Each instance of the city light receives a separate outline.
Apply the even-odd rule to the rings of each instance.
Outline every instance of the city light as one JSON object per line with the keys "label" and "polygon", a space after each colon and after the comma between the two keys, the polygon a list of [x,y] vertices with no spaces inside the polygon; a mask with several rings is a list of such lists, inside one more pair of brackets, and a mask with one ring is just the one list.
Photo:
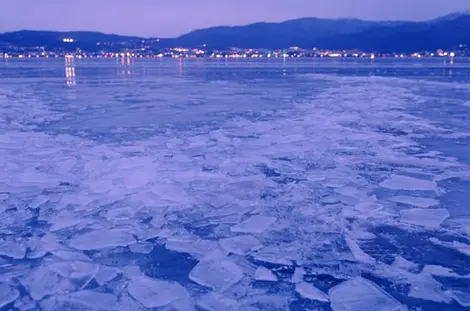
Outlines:
{"label": "city light", "polygon": [[73,43],[74,41],[74,39],[70,38],[64,38],[63,41],[65,43]]}

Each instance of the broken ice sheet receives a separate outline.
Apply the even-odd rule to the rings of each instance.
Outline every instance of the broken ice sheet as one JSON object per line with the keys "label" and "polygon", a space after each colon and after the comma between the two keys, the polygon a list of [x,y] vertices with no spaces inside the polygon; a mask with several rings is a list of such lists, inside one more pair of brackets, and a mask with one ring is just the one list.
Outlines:
{"label": "broken ice sheet", "polygon": [[247,254],[252,251],[260,249],[262,245],[259,240],[249,235],[243,235],[241,236],[237,236],[223,239],[219,240],[220,246],[227,252],[242,256]]}
{"label": "broken ice sheet", "polygon": [[20,241],[8,240],[0,240],[0,255],[8,257],[15,259],[22,259],[25,257],[26,251],[26,247]]}
{"label": "broken ice sheet", "polygon": [[417,275],[415,279],[411,284],[410,290],[408,294],[411,297],[426,300],[443,303],[448,303],[452,300],[448,294],[443,291],[442,284],[440,283],[427,272],[423,272]]}
{"label": "broken ice sheet", "polygon": [[165,306],[175,301],[188,298],[189,294],[184,287],[177,283],[154,279],[144,276],[135,276],[129,283],[127,289],[130,295],[131,296],[142,304],[145,308],[155,308]]}
{"label": "broken ice sheet", "polygon": [[439,239],[435,238],[431,238],[428,240],[434,244],[438,245],[452,249],[454,249],[459,252],[468,256],[470,256],[470,244],[463,243],[458,241],[448,242],[440,241]]}
{"label": "broken ice sheet", "polygon": [[330,289],[329,294],[331,302],[331,306],[334,311],[349,311],[353,310],[370,311],[404,311],[407,309],[394,298],[384,291],[374,283],[361,277],[357,277],[344,282]]}
{"label": "broken ice sheet", "polygon": [[238,304],[236,300],[227,297],[222,294],[212,292],[203,296],[197,301],[197,305],[204,310],[213,311],[218,311],[222,310],[227,311],[234,311],[239,310]]}
{"label": "broken ice sheet", "polygon": [[127,246],[135,242],[135,238],[128,230],[122,229],[100,229],[102,230],[93,231],[75,236],[71,239],[70,244],[71,247],[81,250],[98,250],[110,247]]}
{"label": "broken ice sheet", "polygon": [[310,284],[305,282],[301,282],[296,284],[296,286],[295,291],[303,298],[311,300],[315,300],[323,302],[329,302],[329,300],[328,295],[323,292],[317,288]]}
{"label": "broken ice sheet", "polygon": [[464,292],[456,290],[451,290],[450,292],[450,296],[462,306],[468,308],[470,308],[470,291],[468,292]]}
{"label": "broken ice sheet", "polygon": [[189,277],[192,281],[200,285],[208,287],[219,292],[223,292],[243,279],[243,272],[240,267],[235,264],[230,258],[216,251],[209,254],[200,261],[190,272]]}
{"label": "broken ice sheet", "polygon": [[178,252],[187,253],[198,259],[202,258],[212,251],[219,247],[217,241],[211,240],[205,240],[201,239],[191,236],[173,236],[168,239],[165,246],[168,250],[172,250]]}
{"label": "broken ice sheet", "polygon": [[1,283],[0,284],[0,309],[16,300],[19,296],[19,292],[15,289],[8,285]]}
{"label": "broken ice sheet", "polygon": [[304,269],[300,267],[296,267],[290,281],[295,284],[303,282],[304,277],[305,273],[305,271]]}
{"label": "broken ice sheet", "polygon": [[73,261],[64,261],[60,262],[55,262],[47,264],[47,267],[52,271],[66,278],[71,278],[75,279],[88,278],[95,275],[98,271],[98,265],[89,262]]}
{"label": "broken ice sheet", "polygon": [[278,280],[276,276],[272,271],[264,267],[261,266],[257,268],[257,269],[255,272],[254,278],[257,282],[258,281],[277,282]]}
{"label": "broken ice sheet", "polygon": [[39,266],[41,267],[36,268],[32,273],[25,278],[21,280],[22,283],[29,292],[30,296],[35,300],[40,300],[45,296],[64,292],[68,290],[72,287],[70,283],[65,279],[61,277],[56,273],[44,266]]}
{"label": "broken ice sheet", "polygon": [[118,269],[104,266],[105,267],[100,267],[98,272],[96,273],[94,277],[97,282],[99,285],[103,285],[112,280],[118,275],[119,271]]}
{"label": "broken ice sheet", "polygon": [[249,218],[243,222],[237,225],[231,227],[231,232],[242,233],[262,233],[268,229],[276,220],[276,218],[269,216],[256,215]]}
{"label": "broken ice sheet", "polygon": [[107,310],[112,311],[117,310],[118,304],[116,296],[112,294],[102,293],[89,290],[84,290],[72,293],[70,295],[63,297],[58,298],[63,299],[69,301],[81,304],[93,310],[97,309],[100,310]]}
{"label": "broken ice sheet", "polygon": [[351,238],[347,237],[346,240],[348,246],[355,259],[359,262],[360,262],[367,264],[373,264],[377,261],[376,260],[361,249],[357,242]]}
{"label": "broken ice sheet", "polygon": [[392,264],[393,267],[401,269],[408,271],[418,271],[418,270],[420,267],[420,265],[409,261],[402,257],[398,255],[395,258],[394,262]]}
{"label": "broken ice sheet", "polygon": [[414,209],[410,210],[404,210],[400,211],[401,217],[401,222],[410,224],[420,226],[431,228],[439,228],[440,226],[450,215],[447,209]]}
{"label": "broken ice sheet", "polygon": [[257,251],[256,255],[253,257],[257,260],[270,263],[289,266],[295,261],[299,260],[301,256],[300,250],[300,246],[295,243],[290,244],[282,243],[278,245],[269,245]]}
{"label": "broken ice sheet", "polygon": [[434,206],[439,205],[439,201],[435,199],[431,198],[418,197],[408,196],[395,196],[391,198],[388,200],[395,202],[421,208],[426,208]]}
{"label": "broken ice sheet", "polygon": [[398,175],[394,174],[388,179],[380,183],[381,187],[390,189],[395,190],[407,190],[428,191],[437,191],[437,183],[434,181],[416,178],[402,175]]}

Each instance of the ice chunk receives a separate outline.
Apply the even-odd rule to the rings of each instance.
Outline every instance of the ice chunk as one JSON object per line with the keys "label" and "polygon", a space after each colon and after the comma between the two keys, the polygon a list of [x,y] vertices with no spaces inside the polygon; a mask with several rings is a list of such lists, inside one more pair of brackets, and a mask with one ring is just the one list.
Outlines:
{"label": "ice chunk", "polygon": [[98,265],[89,262],[73,261],[71,262],[57,262],[49,264],[48,266],[50,270],[55,272],[63,277],[68,278],[80,279],[81,278],[90,277],[94,275],[98,272]]}
{"label": "ice chunk", "polygon": [[417,207],[422,208],[426,208],[438,205],[439,201],[435,199],[431,198],[416,197],[410,196],[397,196],[390,198],[390,201]]}
{"label": "ice chunk", "polygon": [[241,300],[240,304],[241,306],[239,310],[248,311],[259,311],[263,310],[276,311],[284,311],[289,310],[288,306],[288,302],[285,296],[279,295],[252,294]]}
{"label": "ice chunk", "polygon": [[305,274],[305,273],[304,269],[300,267],[296,267],[292,276],[291,281],[291,282],[296,284],[302,282],[303,282],[303,278]]}
{"label": "ice chunk", "polygon": [[165,246],[168,250],[172,250],[178,252],[182,252],[187,253],[191,255],[196,258],[202,258],[212,251],[219,248],[217,241],[210,240],[196,239],[192,237],[171,237],[166,242]]}
{"label": "ice chunk", "polygon": [[352,239],[348,237],[346,239],[347,244],[350,249],[350,250],[357,261],[360,262],[368,264],[373,264],[376,262],[375,259],[363,251],[357,243],[357,242]]}
{"label": "ice chunk", "polygon": [[422,274],[428,274],[436,276],[448,277],[461,278],[467,278],[470,276],[462,276],[452,271],[452,269],[446,267],[435,265],[425,265],[422,270]]}
{"label": "ice chunk", "polygon": [[90,308],[94,310],[96,309],[101,310],[111,310],[109,311],[117,310],[118,303],[115,295],[97,292],[89,290],[84,290],[76,292],[69,295],[67,300],[81,304]]}
{"label": "ice chunk", "polygon": [[440,283],[431,276],[431,274],[425,272],[419,274],[416,279],[411,283],[411,287],[408,295],[411,297],[420,299],[433,301],[443,303],[450,303],[452,299],[450,298],[448,294],[442,291],[442,284]]}
{"label": "ice chunk", "polygon": [[189,278],[194,282],[220,292],[224,291],[239,282],[243,277],[243,273],[240,267],[235,264],[227,257],[217,252],[214,252],[203,258],[192,270],[189,275]]}
{"label": "ice chunk", "polygon": [[329,300],[328,295],[327,295],[323,292],[317,288],[310,284],[305,282],[301,282],[297,284],[296,285],[295,291],[302,297],[306,299],[315,300],[323,302],[329,302]]}
{"label": "ice chunk", "polygon": [[264,267],[261,266],[256,269],[254,277],[256,281],[266,281],[273,282],[277,282],[278,280],[276,276],[273,272],[268,269]]}
{"label": "ice chunk", "polygon": [[64,280],[56,273],[43,266],[40,266],[33,271],[24,281],[24,285],[29,291],[31,297],[35,300],[40,300],[45,296],[57,293],[63,292],[70,288],[70,283],[66,280]]}
{"label": "ice chunk", "polygon": [[433,191],[437,191],[437,183],[434,181],[422,179],[401,175],[397,175],[393,174],[389,179],[382,182],[380,184],[381,187],[390,189],[395,190],[404,190]]}
{"label": "ice chunk", "polygon": [[33,208],[31,209],[36,209],[47,203],[50,199],[50,197],[48,196],[43,195],[39,195],[30,203],[29,203],[28,207]]}
{"label": "ice chunk", "polygon": [[454,248],[463,254],[470,256],[470,245],[465,243],[462,243],[454,240],[452,244]]}
{"label": "ice chunk", "polygon": [[219,240],[220,246],[227,252],[242,256],[247,254],[252,251],[260,249],[262,245],[257,239],[252,236],[248,235],[241,236],[237,236],[229,238]]}
{"label": "ice chunk", "polygon": [[99,271],[96,273],[94,277],[97,282],[99,285],[103,285],[112,280],[118,275],[119,271],[118,269],[109,267],[100,267]]}
{"label": "ice chunk", "polygon": [[449,248],[452,248],[465,255],[470,256],[470,245],[468,244],[456,241],[451,242],[453,243],[448,242],[444,242],[439,240],[435,238],[430,238],[429,240],[434,244]]}
{"label": "ice chunk", "polygon": [[421,267],[417,264],[409,261],[402,257],[398,255],[397,255],[392,265],[394,267],[405,270],[410,271],[415,271]]}
{"label": "ice chunk", "polygon": [[401,221],[405,223],[426,227],[433,228],[439,228],[442,222],[444,222],[450,215],[447,209],[413,209],[411,210],[403,210],[400,212],[401,216]]}
{"label": "ice chunk", "polygon": [[71,239],[70,244],[71,247],[81,250],[97,250],[106,248],[110,247],[127,246],[135,242],[135,238],[129,231],[122,229],[103,229],[100,230],[89,232],[75,237]]}
{"label": "ice chunk", "polygon": [[138,243],[134,244],[131,244],[129,247],[132,252],[137,253],[147,254],[151,253],[154,248],[154,245],[150,243]]}
{"label": "ice chunk", "polygon": [[51,222],[52,223],[50,231],[53,232],[61,230],[67,228],[72,227],[78,224],[83,220],[80,219],[71,215],[69,216],[59,216],[52,219]]}
{"label": "ice chunk", "polygon": [[2,308],[7,305],[15,301],[19,296],[19,291],[15,289],[6,284],[0,283],[0,308]]}
{"label": "ice chunk", "polygon": [[461,291],[453,290],[450,291],[450,296],[458,303],[463,307],[470,308],[470,294],[469,292],[465,293]]}
{"label": "ice chunk", "polygon": [[2,240],[4,241],[0,241],[0,255],[8,257],[15,259],[22,259],[25,257],[26,251],[26,247],[18,242],[17,241],[9,240]]}
{"label": "ice chunk", "polygon": [[76,260],[83,261],[91,261],[89,257],[84,254],[80,251],[62,250],[54,250],[49,252],[53,254],[53,255],[63,260],[70,261]]}
{"label": "ice chunk", "polygon": [[273,244],[265,247],[259,250],[254,257],[255,259],[260,261],[283,265],[292,265],[293,261],[299,261],[301,252],[299,248],[300,246],[296,244],[281,243],[279,244]]}
{"label": "ice chunk", "polygon": [[255,215],[241,223],[231,227],[231,232],[244,233],[262,233],[268,229],[276,220],[276,218],[269,216]]}
{"label": "ice chunk", "polygon": [[237,301],[220,294],[212,292],[200,298],[197,302],[198,306],[205,310],[212,311],[221,311],[219,310],[234,311],[239,310]]}
{"label": "ice chunk", "polygon": [[361,277],[357,277],[344,282],[336,286],[329,290],[329,294],[331,302],[331,306],[334,311],[349,311],[354,310],[369,311],[400,311],[407,309],[398,302],[398,301],[385,292],[375,284]]}
{"label": "ice chunk", "polygon": [[142,304],[145,308],[155,308],[165,306],[180,299],[187,299],[189,295],[185,288],[177,283],[154,279],[144,276],[140,276],[132,279],[129,283],[127,288],[130,295]]}

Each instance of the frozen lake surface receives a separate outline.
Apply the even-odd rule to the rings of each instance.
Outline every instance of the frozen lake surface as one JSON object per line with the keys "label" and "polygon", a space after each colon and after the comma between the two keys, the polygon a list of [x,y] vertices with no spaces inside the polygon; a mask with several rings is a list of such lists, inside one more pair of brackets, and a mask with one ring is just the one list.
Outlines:
{"label": "frozen lake surface", "polygon": [[470,302],[470,61],[458,59],[453,66],[442,60],[336,60],[302,59],[242,61],[210,60],[57,60],[0,60],[0,310],[177,310],[182,311],[329,310],[338,311],[469,310]]}

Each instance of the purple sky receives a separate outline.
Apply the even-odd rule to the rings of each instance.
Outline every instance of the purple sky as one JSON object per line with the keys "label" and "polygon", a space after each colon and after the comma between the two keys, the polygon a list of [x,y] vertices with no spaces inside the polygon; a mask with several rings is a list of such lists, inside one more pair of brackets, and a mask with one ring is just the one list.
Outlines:
{"label": "purple sky", "polygon": [[171,37],[198,28],[220,25],[237,25],[260,21],[279,21],[302,17],[353,17],[372,20],[424,20],[457,11],[470,10],[470,0],[294,0],[0,0],[0,32],[24,29],[59,30],[94,30],[106,32],[133,35]]}

